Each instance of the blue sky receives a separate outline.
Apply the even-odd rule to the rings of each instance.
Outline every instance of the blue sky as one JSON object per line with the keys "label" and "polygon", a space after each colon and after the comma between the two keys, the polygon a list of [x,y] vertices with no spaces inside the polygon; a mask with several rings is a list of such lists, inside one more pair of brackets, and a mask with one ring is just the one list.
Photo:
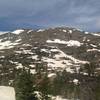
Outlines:
{"label": "blue sky", "polygon": [[100,0],[0,0],[0,29],[1,31],[6,30],[12,30],[18,28],[33,28],[35,24],[36,25],[46,27],[60,26],[62,25],[75,27],[88,31],[100,31]]}

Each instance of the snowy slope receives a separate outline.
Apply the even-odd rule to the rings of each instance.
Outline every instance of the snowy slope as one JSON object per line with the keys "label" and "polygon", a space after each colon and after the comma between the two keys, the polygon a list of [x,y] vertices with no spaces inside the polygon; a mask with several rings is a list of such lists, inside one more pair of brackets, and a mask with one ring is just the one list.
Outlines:
{"label": "snowy slope", "polygon": [[17,35],[25,31],[21,29],[18,30],[16,30],[12,32],[12,33]]}
{"label": "snowy slope", "polygon": [[[77,73],[79,73],[79,71],[85,64],[89,64],[89,62],[93,61],[97,63],[100,63],[100,38],[99,33],[93,33],[85,32],[81,30],[73,28],[67,27],[56,27],[58,28],[42,29],[35,30],[23,29],[19,29],[12,32],[7,33],[0,35],[0,76],[1,76],[0,80],[0,85],[2,85],[2,82],[4,82],[5,76],[6,75],[7,82],[4,84],[9,85],[14,80],[15,70],[15,69],[18,70],[22,69],[23,67],[26,69],[30,68],[30,72],[33,74],[37,73],[36,72],[36,64],[44,64],[47,68],[48,74],[48,78],[55,78],[57,74],[55,73],[57,72],[61,72],[64,70],[65,70],[69,73],[74,75]],[[12,89],[14,88],[1,86],[0,88],[0,100],[14,100],[14,90]],[[68,100],[58,95],[54,97],[54,100]],[[71,82],[75,84],[75,85],[78,84],[79,80],[76,78],[72,78]],[[87,76],[88,75],[87,72],[83,71],[85,72],[81,72],[81,75]],[[100,71],[100,66],[99,64],[97,70],[96,68],[96,73]],[[1,69],[5,68],[5,71]],[[5,97],[4,93],[8,94],[6,95]],[[9,95],[13,94],[13,97]],[[8,89],[10,92],[8,93]],[[4,99],[7,98],[9,99]]]}

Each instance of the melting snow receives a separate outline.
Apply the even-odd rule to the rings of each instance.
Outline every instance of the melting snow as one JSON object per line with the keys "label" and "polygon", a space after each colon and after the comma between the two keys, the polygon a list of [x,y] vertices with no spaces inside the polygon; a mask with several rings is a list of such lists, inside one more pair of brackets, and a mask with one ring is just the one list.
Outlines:
{"label": "melting snow", "polygon": [[48,40],[45,42],[50,43],[55,43],[62,44],[66,44],[68,46],[80,46],[84,43],[80,43],[79,41],[74,40],[66,41],[58,39],[53,39],[55,40]]}
{"label": "melting snow", "polygon": [[52,95],[52,100],[68,100],[70,99],[65,99],[60,96],[55,96],[57,97],[53,96]]}
{"label": "melting snow", "polygon": [[23,50],[22,53],[25,54],[32,54],[30,55],[35,54],[30,51],[32,50],[30,50]]}
{"label": "melting snow", "polygon": [[15,62],[10,60],[9,62],[13,64],[18,64],[18,62]]}
{"label": "melting snow", "polygon": [[55,41],[49,40],[45,41],[48,43],[56,43],[63,44],[67,44],[67,42],[63,40],[57,39],[53,40]]}
{"label": "melting snow", "polygon": [[75,85],[78,85],[79,81],[78,79],[74,79],[73,82]]}
{"label": "melting snow", "polygon": [[88,42],[91,40],[87,39]]}
{"label": "melting snow", "polygon": [[[85,61],[82,61],[75,58],[71,56],[64,53],[63,51],[59,50],[61,54],[60,57],[64,56],[62,57],[66,57],[73,61],[75,62],[73,63],[80,63],[84,64],[89,62]],[[61,55],[62,55],[62,56],[61,56]]]}
{"label": "melting snow", "polygon": [[20,30],[16,30],[11,33],[16,34],[17,34],[17,35],[25,31],[21,29]]}
{"label": "melting snow", "polygon": [[30,70],[31,74],[35,74],[36,73],[35,69],[32,69]]}
{"label": "melting snow", "polygon": [[0,56],[0,58],[5,58],[5,56]]}
{"label": "melting snow", "polygon": [[62,70],[60,69],[65,69],[65,67],[67,71],[72,73],[74,72],[70,69],[69,68],[71,64],[69,60],[65,60],[66,63],[67,64],[63,64],[63,62],[64,60],[59,60],[57,61],[56,59],[52,59],[43,57],[42,60],[48,63],[48,68],[52,69],[52,68],[60,70],[58,69]]}
{"label": "melting snow", "polygon": [[35,55],[30,58],[37,60],[38,59],[38,55]]}
{"label": "melting snow", "polygon": [[91,34],[95,36],[100,36],[100,34],[94,33]]}
{"label": "melting snow", "polygon": [[33,46],[29,44],[28,44],[24,44],[21,46]]}
{"label": "melting snow", "polygon": [[85,34],[89,34],[89,32],[85,32]]}
{"label": "melting snow", "polygon": [[30,51],[32,50],[26,50],[22,49],[22,51],[15,51],[13,52],[17,53],[21,54],[19,53],[26,54],[31,54],[29,55],[35,54]]}
{"label": "melting snow", "polygon": [[14,42],[20,42],[22,40],[20,39],[19,39]]}
{"label": "melting snow", "polygon": [[41,52],[45,52],[49,53],[49,50],[47,49],[41,49]]}
{"label": "melting snow", "polygon": [[58,49],[52,49],[49,51],[54,52],[58,52]]}
{"label": "melting snow", "polygon": [[72,30],[76,30],[82,32],[84,31],[78,28]]}
{"label": "melting snow", "polygon": [[34,65],[28,65],[33,68],[36,66]]}
{"label": "melting snow", "polygon": [[57,75],[54,73],[52,73],[48,75],[49,78]]}
{"label": "melting snow", "polygon": [[62,30],[63,32],[67,32],[67,30]]}
{"label": "melting snow", "polygon": [[20,63],[18,63],[16,67],[18,69],[23,68],[23,65]]}
{"label": "melting snow", "polygon": [[0,41],[1,43],[3,39],[0,39]]}
{"label": "melting snow", "polygon": [[23,52],[21,51],[14,51],[15,53],[19,53],[19,54]]}
{"label": "melting snow", "polygon": [[0,35],[4,34],[9,32],[10,31],[3,32],[5,31],[0,31]]}
{"label": "melting snow", "polygon": [[100,50],[98,49],[92,48],[94,49],[88,49],[87,52],[93,51],[97,51],[100,52]]}
{"label": "melting snow", "polygon": [[40,29],[36,32],[41,32],[46,31],[44,29]]}
{"label": "melting snow", "polygon": [[12,48],[16,45],[21,44],[16,42],[12,43],[11,41],[6,41],[4,42],[0,42],[0,49],[8,49]]}
{"label": "melting snow", "polygon": [[93,47],[97,47],[97,46],[93,44],[89,44]]}
{"label": "melting snow", "polygon": [[82,43],[78,42],[80,41],[73,40],[71,40],[67,42],[67,46],[81,46]]}
{"label": "melting snow", "polygon": [[83,41],[86,41],[87,38],[85,37],[83,37]]}
{"label": "melting snow", "polygon": [[26,33],[30,33],[34,30],[30,30]]}
{"label": "melting snow", "polygon": [[[48,63],[48,67],[51,68],[59,69],[59,68],[63,69],[66,68],[66,71],[73,73],[75,73],[72,71],[74,70],[69,67],[74,66],[75,66],[79,64],[84,64],[89,62],[85,61],[82,61],[71,56],[66,54],[62,51],[59,49],[55,49],[58,53],[53,56],[53,58],[49,58],[45,57],[42,58],[43,61]],[[65,59],[66,57],[67,59],[68,60]]]}
{"label": "melting snow", "polygon": [[41,94],[42,96],[41,92],[35,91],[33,92],[35,93],[37,98],[39,99],[37,100],[42,100],[42,98]]}
{"label": "melting snow", "polygon": [[74,31],[71,30],[70,29],[68,33],[70,33],[70,34]]}

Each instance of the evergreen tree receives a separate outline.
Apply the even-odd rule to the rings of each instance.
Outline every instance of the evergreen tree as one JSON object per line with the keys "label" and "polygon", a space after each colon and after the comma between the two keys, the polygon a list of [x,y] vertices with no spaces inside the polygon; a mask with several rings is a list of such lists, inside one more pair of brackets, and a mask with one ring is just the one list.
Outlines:
{"label": "evergreen tree", "polygon": [[14,87],[15,85],[16,99],[17,100],[37,100],[35,97],[34,93],[33,82],[33,78],[31,74],[30,75],[30,70],[28,71],[27,72],[24,68],[22,72],[22,73],[16,77]]}
{"label": "evergreen tree", "polygon": [[37,80],[38,83],[36,87],[38,92],[39,90],[42,94],[42,96],[43,100],[51,100],[49,96],[48,95],[50,92],[50,84],[48,76],[47,78],[47,73],[43,74],[42,72],[42,77],[39,77],[38,82]]}
{"label": "evergreen tree", "polygon": [[85,68],[88,74],[88,76],[94,76],[95,72],[96,65],[95,62],[91,62],[88,64],[89,63],[85,64]]}
{"label": "evergreen tree", "polygon": [[94,92],[96,100],[100,100],[100,75],[97,76],[97,81],[95,86],[97,87],[94,89]]}

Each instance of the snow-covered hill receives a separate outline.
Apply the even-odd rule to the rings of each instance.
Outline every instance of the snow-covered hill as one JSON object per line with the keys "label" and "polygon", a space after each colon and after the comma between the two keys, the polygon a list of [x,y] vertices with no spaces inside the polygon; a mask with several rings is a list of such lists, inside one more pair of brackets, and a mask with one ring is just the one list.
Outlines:
{"label": "snow-covered hill", "polygon": [[[29,65],[27,66],[35,66],[33,63],[33,61],[37,61],[38,63],[38,58],[40,55],[41,54],[42,56],[41,61],[46,62],[48,66],[48,68],[64,69],[66,68],[66,70],[72,72],[71,68],[74,70],[80,66],[81,65],[89,62],[90,61],[95,60],[99,62],[100,54],[100,44],[99,40],[100,38],[99,33],[92,33],[81,31],[78,29],[66,27],[57,27],[59,28],[43,29],[36,30],[20,29],[18,31],[18,29],[12,32],[9,32],[1,35],[0,38],[0,59],[2,59],[0,62],[1,62],[1,66],[3,67],[3,63],[5,63],[5,60],[8,59],[6,62],[9,63],[8,65],[9,66],[9,64],[12,64],[17,68],[19,68],[23,66],[22,62],[24,61],[20,59],[24,58],[22,57],[24,56],[25,61],[28,60],[29,60]],[[76,66],[74,69],[71,67]],[[17,66],[21,65],[20,66],[20,67]],[[14,55],[14,60],[13,58]]]}

